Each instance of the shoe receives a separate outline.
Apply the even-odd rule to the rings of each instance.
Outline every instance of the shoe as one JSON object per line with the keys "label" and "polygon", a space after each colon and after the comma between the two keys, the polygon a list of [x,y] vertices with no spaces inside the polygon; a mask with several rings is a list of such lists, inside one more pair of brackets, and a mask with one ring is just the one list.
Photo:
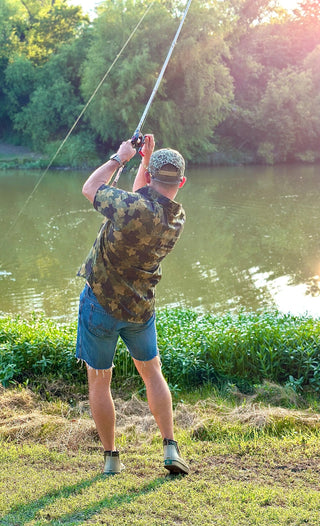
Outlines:
{"label": "shoe", "polygon": [[185,461],[180,457],[180,453],[177,442],[171,439],[163,439],[164,453],[164,467],[172,473],[177,474],[189,474],[189,468]]}
{"label": "shoe", "polygon": [[120,462],[119,453],[119,451],[105,451],[104,454],[104,459],[105,463],[104,467],[103,474],[108,475],[118,474],[124,469],[125,469],[124,465]]}

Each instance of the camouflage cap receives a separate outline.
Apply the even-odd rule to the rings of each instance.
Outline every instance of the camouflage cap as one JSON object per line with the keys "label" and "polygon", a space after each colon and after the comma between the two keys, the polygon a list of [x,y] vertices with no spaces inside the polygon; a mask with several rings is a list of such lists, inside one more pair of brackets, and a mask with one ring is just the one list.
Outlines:
{"label": "camouflage cap", "polygon": [[168,149],[161,149],[154,152],[151,156],[148,168],[150,174],[153,179],[162,183],[169,184],[178,184],[183,177],[185,169],[185,161],[181,154],[175,150],[167,148]]}

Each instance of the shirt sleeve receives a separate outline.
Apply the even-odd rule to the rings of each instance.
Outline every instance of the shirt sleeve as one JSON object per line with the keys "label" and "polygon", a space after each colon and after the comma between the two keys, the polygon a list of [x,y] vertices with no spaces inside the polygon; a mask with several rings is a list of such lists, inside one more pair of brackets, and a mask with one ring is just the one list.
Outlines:
{"label": "shirt sleeve", "polygon": [[129,208],[138,206],[140,198],[139,194],[129,192],[104,184],[97,190],[93,204],[96,210],[112,222],[119,221],[124,217],[125,211]]}

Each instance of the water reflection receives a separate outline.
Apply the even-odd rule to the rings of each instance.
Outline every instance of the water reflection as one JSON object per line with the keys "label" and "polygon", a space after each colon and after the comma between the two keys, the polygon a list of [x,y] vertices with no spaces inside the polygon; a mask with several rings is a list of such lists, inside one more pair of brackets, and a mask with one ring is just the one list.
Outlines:
{"label": "water reflection", "polygon": [[[303,313],[307,311],[315,316],[320,316],[320,291],[319,286],[320,264],[319,240],[320,166],[284,166],[271,168],[259,167],[244,167],[189,170],[188,183],[179,195],[187,213],[187,221],[184,233],[173,253],[163,262],[164,276],[158,287],[158,306],[177,305],[217,313],[242,309],[258,309],[276,305],[283,312]],[[0,311],[25,315],[33,311],[43,311],[46,315],[68,320],[76,318],[79,294],[84,282],[76,276],[77,269],[88,252],[100,223],[100,217],[82,196],[80,189],[87,174],[72,172],[49,172],[8,237],[7,232],[41,175],[37,172],[10,172],[0,174],[0,203],[1,209],[0,230],[2,239],[0,277]],[[123,176],[121,184],[129,189],[132,184],[132,175]]]}

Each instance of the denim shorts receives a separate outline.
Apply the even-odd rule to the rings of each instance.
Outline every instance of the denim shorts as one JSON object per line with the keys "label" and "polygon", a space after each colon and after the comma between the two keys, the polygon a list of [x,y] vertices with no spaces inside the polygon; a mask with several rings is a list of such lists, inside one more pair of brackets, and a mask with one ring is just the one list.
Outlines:
{"label": "denim shorts", "polygon": [[113,367],[113,360],[119,335],[121,337],[130,353],[133,358],[140,361],[149,361],[158,355],[155,319],[155,314],[145,323],[134,323],[119,320],[108,314],[104,308],[100,305],[90,286],[86,284],[80,296],[77,337],[76,352],[76,358],[85,361],[91,368],[105,370]]}

